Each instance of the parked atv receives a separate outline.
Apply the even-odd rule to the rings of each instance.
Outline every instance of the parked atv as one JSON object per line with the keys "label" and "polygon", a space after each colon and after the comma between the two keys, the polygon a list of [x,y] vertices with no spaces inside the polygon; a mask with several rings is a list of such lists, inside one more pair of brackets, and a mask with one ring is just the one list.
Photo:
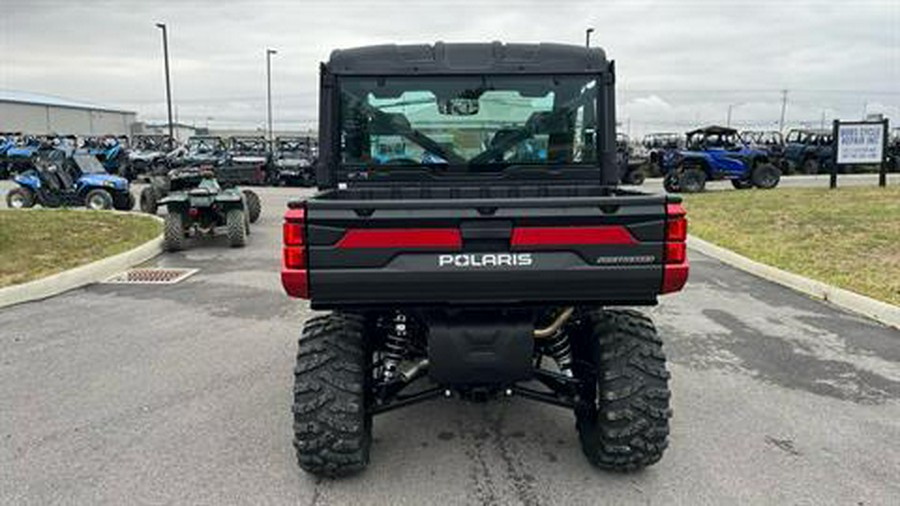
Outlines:
{"label": "parked atv", "polygon": [[103,138],[88,138],[82,148],[83,152],[95,156],[107,172],[113,174],[126,178],[130,181],[134,179],[134,175],[131,169],[128,155],[126,147],[127,138],[120,138],[110,136]]}
{"label": "parked atv", "polygon": [[268,144],[265,138],[260,136],[237,136],[231,138],[228,156],[223,163],[216,166],[216,176],[222,183],[262,185],[271,182],[273,178],[272,159]]}
{"label": "parked atv", "polygon": [[167,135],[135,135],[131,147],[128,153],[128,158],[132,173],[136,177],[142,176],[151,172],[157,167],[166,165],[167,158],[167,154],[172,151],[169,147],[169,140]]}
{"label": "parked atv", "polygon": [[[199,186],[203,180],[206,172],[216,173],[211,167],[185,167],[170,169],[160,166],[149,176],[149,184],[141,190],[139,201],[139,206],[142,212],[156,215],[160,201],[171,193],[186,192]],[[241,190],[247,202],[251,223],[256,222],[261,211],[261,202],[257,194],[249,190]],[[226,187],[234,186],[227,183],[222,183]]]}
{"label": "parked atv", "polygon": [[813,130],[795,129],[787,133],[784,151],[784,158],[791,172],[796,172],[804,174],[830,173],[833,160],[833,132],[829,130]]}
{"label": "parked atv", "polygon": [[80,153],[69,157],[61,150],[49,150],[41,153],[35,160],[31,168],[15,176],[14,181],[20,186],[7,193],[7,205],[11,208],[28,208],[38,204],[44,207],[52,208],[64,206],[83,206],[97,210],[113,209],[122,210],[132,210],[135,202],[130,190],[129,182],[124,178],[108,174],[96,158],[91,155]]}
{"label": "parked atv", "polygon": [[648,160],[637,155],[627,135],[623,133],[617,133],[616,140],[616,153],[617,165],[619,169],[620,180],[621,184],[638,185],[644,184],[645,174],[643,168]]}
{"label": "parked atv", "polygon": [[[168,251],[178,251],[185,248],[185,239],[192,235],[204,234],[211,235],[224,230],[232,247],[243,247],[250,232],[249,225],[258,219],[260,210],[256,194],[248,190],[240,191],[235,188],[221,188],[212,171],[203,171],[202,179],[197,187],[171,193],[158,202],[169,210],[165,217],[164,236],[164,248]],[[251,200],[248,196],[254,197],[257,207],[251,207]]]}
{"label": "parked atv", "polygon": [[781,172],[770,160],[766,151],[749,147],[734,128],[711,126],[687,133],[686,149],[676,152],[673,156],[664,158],[664,186],[666,191],[691,193],[704,191],[707,181],[728,179],[736,189],[746,189],[754,187],[768,189],[776,187],[780,180]]}
{"label": "parked atv", "polygon": [[27,137],[23,138],[16,135],[8,136],[1,154],[0,163],[2,166],[0,170],[4,170],[8,174],[17,174],[28,170],[32,168],[33,162],[42,146],[41,141],[35,137]]}
{"label": "parked atv", "polygon": [[287,186],[297,186],[310,187],[315,185],[315,147],[312,139],[308,137],[278,137],[275,142],[274,167],[277,173],[278,183]]}

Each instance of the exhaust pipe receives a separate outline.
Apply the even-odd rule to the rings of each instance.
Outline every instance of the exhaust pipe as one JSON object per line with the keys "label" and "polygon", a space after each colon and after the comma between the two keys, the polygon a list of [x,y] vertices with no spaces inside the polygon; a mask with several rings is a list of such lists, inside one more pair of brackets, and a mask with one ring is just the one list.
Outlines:
{"label": "exhaust pipe", "polygon": [[534,330],[534,339],[546,339],[555,335],[568,320],[574,312],[574,307],[567,307],[556,317],[550,325],[544,328]]}

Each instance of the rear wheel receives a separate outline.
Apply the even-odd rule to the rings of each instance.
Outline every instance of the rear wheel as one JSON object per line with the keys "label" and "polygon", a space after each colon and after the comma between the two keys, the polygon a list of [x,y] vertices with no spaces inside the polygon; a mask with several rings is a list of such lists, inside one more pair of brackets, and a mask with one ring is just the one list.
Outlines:
{"label": "rear wheel", "polygon": [[581,403],[576,410],[577,427],[583,452],[592,464],[603,469],[624,472],[634,471],[658,462],[668,446],[669,422],[671,411],[669,406],[670,394],[665,355],[662,348],[662,342],[649,318],[635,311],[598,309],[587,313],[580,335],[573,342],[575,376],[582,381]]}
{"label": "rear wheel", "polygon": [[164,249],[170,252],[179,251],[184,249],[185,235],[183,216],[177,212],[171,211],[165,216],[164,223]]}
{"label": "rear wheel", "polygon": [[701,192],[705,189],[706,179],[706,175],[704,171],[698,168],[688,168],[681,173],[679,184],[681,191],[687,193],[697,193]]}
{"label": "rear wheel", "polygon": [[780,181],[781,172],[775,165],[768,163],[762,163],[755,166],[751,173],[751,180],[753,185],[761,189],[771,189],[776,187]]}
{"label": "rear wheel", "polygon": [[368,406],[366,378],[369,364],[369,357],[364,338],[365,321],[361,316],[345,313],[333,313],[312,318],[306,322],[299,342],[294,375],[293,419],[294,441],[299,466],[306,471],[316,475],[332,477],[349,475],[363,470],[368,465],[371,442],[372,418]]}
{"label": "rear wheel", "polygon": [[27,188],[20,187],[10,190],[7,194],[6,201],[8,207],[16,209],[33,207],[35,202],[33,193]]}
{"label": "rear wheel", "polygon": [[802,170],[804,174],[812,175],[813,174],[819,174],[820,166],[818,161],[811,158],[804,161],[802,166]]}
{"label": "rear wheel", "polygon": [[94,189],[87,193],[85,200],[85,205],[88,209],[95,210],[110,210],[113,206],[113,198],[106,190],[100,189]]}
{"label": "rear wheel", "polygon": [[680,192],[680,189],[677,175],[671,172],[666,174],[663,181],[663,185],[665,189],[668,193],[676,193]]}
{"label": "rear wheel", "polygon": [[242,209],[232,209],[227,212],[226,217],[227,231],[230,247],[242,247],[246,245],[247,229],[247,217]]}
{"label": "rear wheel", "polygon": [[632,185],[640,185],[644,183],[645,177],[643,170],[640,168],[636,168],[628,173],[626,176],[626,183]]}
{"label": "rear wheel", "polygon": [[122,211],[130,211],[134,208],[135,204],[135,199],[133,195],[129,192],[122,198],[116,199],[115,206],[116,209]]}
{"label": "rear wheel", "polygon": [[242,190],[246,202],[248,215],[250,223],[256,223],[260,216],[261,212],[261,201],[258,194],[250,190]]}
{"label": "rear wheel", "polygon": [[742,190],[743,189],[748,189],[753,187],[753,182],[750,180],[732,179],[731,182],[732,186],[736,189]]}
{"label": "rear wheel", "polygon": [[154,186],[149,186],[144,188],[143,188],[140,194],[140,208],[142,212],[155,215],[158,209],[158,193]]}

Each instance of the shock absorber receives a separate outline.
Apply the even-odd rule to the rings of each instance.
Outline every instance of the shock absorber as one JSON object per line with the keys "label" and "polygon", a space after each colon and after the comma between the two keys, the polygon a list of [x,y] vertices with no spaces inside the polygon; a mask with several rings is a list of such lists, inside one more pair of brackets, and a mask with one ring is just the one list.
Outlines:
{"label": "shock absorber", "polygon": [[399,365],[405,356],[408,348],[408,344],[409,336],[406,316],[401,312],[396,312],[391,320],[387,330],[385,341],[385,350],[383,356],[383,380],[390,381],[397,377]]}
{"label": "shock absorber", "polygon": [[546,352],[557,364],[562,374],[571,377],[572,375],[571,367],[572,363],[572,356],[569,338],[564,331],[558,330],[547,340],[544,348]]}
{"label": "shock absorber", "polygon": [[547,327],[535,330],[534,337],[543,341],[543,350],[548,355],[556,362],[562,374],[571,377],[572,356],[569,338],[564,330],[565,324],[574,312],[574,307],[566,307],[556,315],[552,323]]}

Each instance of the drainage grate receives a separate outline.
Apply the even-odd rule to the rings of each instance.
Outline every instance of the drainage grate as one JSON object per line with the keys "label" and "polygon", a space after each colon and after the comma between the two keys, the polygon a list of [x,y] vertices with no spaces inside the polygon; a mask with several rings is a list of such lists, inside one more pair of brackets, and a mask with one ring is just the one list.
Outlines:
{"label": "drainage grate", "polygon": [[173,284],[177,283],[196,273],[199,269],[175,268],[135,268],[115,275],[105,280],[103,283],[110,284],[152,284],[156,285]]}

